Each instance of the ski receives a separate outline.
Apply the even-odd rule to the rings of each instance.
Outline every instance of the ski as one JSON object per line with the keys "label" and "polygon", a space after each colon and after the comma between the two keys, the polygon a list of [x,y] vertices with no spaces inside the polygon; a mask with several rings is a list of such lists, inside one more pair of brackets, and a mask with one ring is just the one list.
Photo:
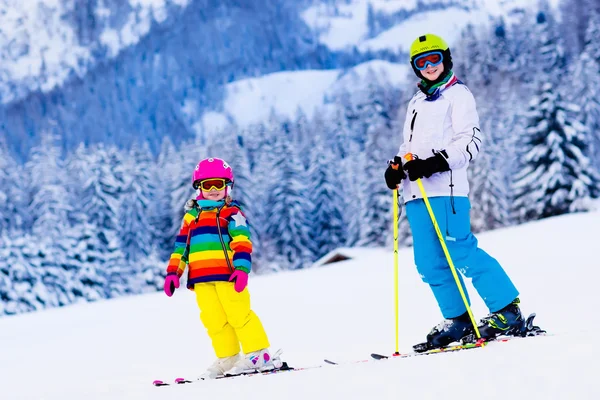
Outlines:
{"label": "ski", "polygon": [[291,367],[285,362],[283,362],[283,365],[279,368],[263,371],[251,370],[238,374],[234,374],[220,375],[213,379],[205,379],[199,378],[191,380],[184,378],[176,378],[173,384],[160,380],[154,380],[153,385],[158,387],[162,386],[166,386],[188,384],[199,382],[206,380],[217,380],[234,378],[247,376],[268,375],[278,374],[280,373],[298,371],[317,368],[321,367],[321,365],[310,367]]}
{"label": "ski", "polygon": [[431,348],[428,343],[420,343],[413,346],[414,351],[406,353],[395,353],[389,356],[375,353],[371,353],[371,357],[376,360],[381,360],[391,358],[406,358],[425,355],[453,352],[484,347],[490,343],[505,342],[515,339],[536,336],[543,336],[547,335],[546,331],[532,324],[536,314],[532,313],[524,322],[519,330],[508,336],[499,336],[495,338],[478,338],[473,334],[468,335],[461,339],[461,343],[454,345],[438,348]]}
{"label": "ski", "polygon": [[416,351],[405,353],[394,353],[388,356],[376,353],[372,353],[371,357],[376,360],[381,360],[391,358],[408,358],[418,356],[453,352],[484,347],[489,341],[484,340],[480,339],[480,340],[474,343],[461,344],[439,348],[425,350],[423,351]]}

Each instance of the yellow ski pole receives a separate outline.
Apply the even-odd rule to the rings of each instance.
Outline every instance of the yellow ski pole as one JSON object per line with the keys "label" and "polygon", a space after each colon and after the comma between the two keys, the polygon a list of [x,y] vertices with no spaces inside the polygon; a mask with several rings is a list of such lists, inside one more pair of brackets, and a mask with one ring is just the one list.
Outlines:
{"label": "yellow ski pole", "polygon": [[395,298],[395,355],[399,355],[399,311],[398,298],[399,294],[398,279],[398,231],[399,209],[398,202],[399,196],[397,187],[393,192],[393,224],[394,252],[394,276]]}
{"label": "yellow ski pole", "polygon": [[[427,196],[421,179],[420,178],[416,181],[418,185],[423,199],[433,224],[444,253],[461,296],[467,310],[469,316],[474,328],[477,339],[481,339],[481,336],[465,294],[448,250],[443,236],[439,227]],[[408,161],[414,160],[413,154],[409,153],[403,157]]]}

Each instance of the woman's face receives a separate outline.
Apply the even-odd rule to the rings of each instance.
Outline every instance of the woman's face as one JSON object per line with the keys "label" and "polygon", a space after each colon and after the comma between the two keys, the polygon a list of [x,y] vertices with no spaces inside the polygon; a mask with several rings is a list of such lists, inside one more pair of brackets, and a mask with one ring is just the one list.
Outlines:
{"label": "woman's face", "polygon": [[436,66],[428,65],[425,70],[422,70],[421,72],[425,79],[429,80],[430,81],[434,81],[439,78],[439,77],[444,71],[444,65],[445,64],[441,63]]}

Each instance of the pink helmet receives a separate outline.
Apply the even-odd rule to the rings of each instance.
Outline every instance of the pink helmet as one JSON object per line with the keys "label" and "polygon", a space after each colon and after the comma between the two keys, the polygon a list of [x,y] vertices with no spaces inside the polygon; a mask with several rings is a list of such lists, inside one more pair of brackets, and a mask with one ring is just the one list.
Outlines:
{"label": "pink helmet", "polygon": [[[231,166],[224,160],[219,158],[208,158],[200,161],[197,165],[193,173],[192,184],[194,187],[194,182],[211,178],[220,178],[229,180],[233,186],[234,176]],[[203,199],[202,193],[201,189],[197,189],[197,199]],[[226,195],[231,195],[231,186],[228,185],[226,189]]]}

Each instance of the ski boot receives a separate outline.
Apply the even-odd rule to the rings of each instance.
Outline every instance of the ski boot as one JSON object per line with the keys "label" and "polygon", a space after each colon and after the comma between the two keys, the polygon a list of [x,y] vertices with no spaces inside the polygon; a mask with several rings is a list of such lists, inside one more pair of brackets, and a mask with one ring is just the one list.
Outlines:
{"label": "ski boot", "polygon": [[468,313],[465,312],[464,314],[456,318],[446,319],[433,328],[427,336],[427,341],[413,346],[414,352],[423,352],[434,349],[445,347],[454,342],[458,342],[464,337],[472,333],[473,331],[473,325],[470,320]]}
{"label": "ski boot", "polygon": [[224,376],[225,372],[233,368],[236,363],[240,361],[241,357],[240,354],[236,354],[236,355],[228,357],[219,358],[210,366],[207,369],[198,379],[204,380],[213,379]]}
{"label": "ski boot", "polygon": [[489,315],[481,319],[478,329],[481,337],[491,341],[499,336],[524,336],[522,334],[525,327],[525,321],[521,313],[519,306],[520,300],[517,298],[500,310],[489,314]]}
{"label": "ski boot", "polygon": [[245,374],[249,374],[268,371],[282,368],[283,363],[280,358],[281,351],[277,351],[275,354],[271,355],[268,349],[264,349],[246,354],[235,363],[229,370],[225,371],[225,376],[231,376]]}
{"label": "ski boot", "polygon": [[[487,341],[491,341],[501,336],[506,336],[523,337],[545,335],[546,331],[533,324],[534,319],[536,316],[535,312],[531,314],[525,319],[522,315],[519,306],[520,302],[518,298],[500,310],[489,315],[481,320],[478,328],[481,338]],[[474,343],[479,340],[474,332],[461,340],[462,344]]]}

